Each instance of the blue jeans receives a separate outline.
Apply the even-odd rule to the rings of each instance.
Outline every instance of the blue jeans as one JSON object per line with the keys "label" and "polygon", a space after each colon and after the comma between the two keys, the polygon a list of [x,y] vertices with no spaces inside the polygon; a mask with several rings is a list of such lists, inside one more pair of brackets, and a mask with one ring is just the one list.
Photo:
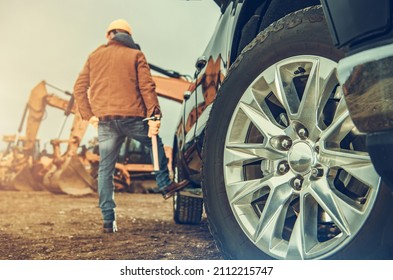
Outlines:
{"label": "blue jeans", "polygon": [[[148,133],[148,127],[147,122],[143,122],[141,117],[129,117],[129,118],[118,120],[104,121],[100,121],[98,125],[98,137],[100,158],[98,176],[98,185],[99,203],[104,221],[115,221],[115,210],[116,205],[114,199],[114,177],[115,167],[121,146],[127,136],[138,141],[147,146],[151,150],[152,145],[151,140],[147,135]],[[167,186],[171,183],[167,166],[167,160],[162,142],[159,136],[157,137],[158,147],[158,152],[160,171],[155,172],[157,187],[161,189]]]}

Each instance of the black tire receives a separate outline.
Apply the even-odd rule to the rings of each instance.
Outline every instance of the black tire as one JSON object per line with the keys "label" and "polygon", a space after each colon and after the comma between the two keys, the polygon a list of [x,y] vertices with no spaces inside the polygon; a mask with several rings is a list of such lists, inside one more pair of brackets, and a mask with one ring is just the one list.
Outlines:
{"label": "black tire", "polygon": [[173,197],[173,203],[174,221],[178,224],[198,224],[202,221],[203,207],[203,198],[195,197],[184,195],[183,196],[181,192],[177,192]]}
{"label": "black tire", "polygon": [[[187,187],[184,191],[180,191],[175,193],[173,197],[173,218],[176,224],[198,224],[202,221],[203,207],[203,198],[196,195],[187,195]],[[185,178],[182,166],[178,163],[181,161],[177,158],[178,154],[174,153],[175,154],[173,162],[174,177],[174,181],[179,182]],[[190,190],[191,193],[194,190]],[[176,147],[176,145],[173,146]]]}
{"label": "black tire", "polygon": [[[391,258],[392,244],[392,226],[393,200],[392,193],[386,186],[377,184],[373,195],[366,204],[359,203],[360,207],[370,207],[363,221],[356,230],[349,235],[344,241],[336,246],[327,247],[320,254],[286,255],[281,256],[269,247],[265,250],[263,246],[253,240],[245,230],[233,202],[229,202],[228,183],[224,158],[227,148],[227,143],[234,121],[235,112],[239,112],[239,102],[246,90],[265,70],[281,61],[299,56],[310,55],[328,59],[336,62],[342,57],[342,53],[333,46],[324,18],[321,7],[312,7],[291,14],[276,22],[258,35],[243,51],[231,68],[228,75],[222,85],[211,110],[204,141],[202,176],[202,187],[204,195],[205,209],[207,216],[210,230],[219,248],[226,259],[285,259],[289,258],[312,259],[384,259]],[[303,216],[304,221],[311,210],[302,215],[291,215],[295,219],[299,216]],[[255,208],[261,209],[260,218],[265,208],[254,203]],[[340,197],[346,191],[337,187]],[[285,243],[284,234],[277,237]],[[349,186],[356,192],[358,187]],[[266,205],[272,201],[265,199]],[[245,176],[244,165],[243,172],[241,176]],[[292,186],[288,182],[281,183]],[[238,144],[239,150],[243,144]],[[335,236],[340,239],[340,234]],[[278,172],[275,168],[272,172]],[[306,200],[305,196],[300,198]]]}

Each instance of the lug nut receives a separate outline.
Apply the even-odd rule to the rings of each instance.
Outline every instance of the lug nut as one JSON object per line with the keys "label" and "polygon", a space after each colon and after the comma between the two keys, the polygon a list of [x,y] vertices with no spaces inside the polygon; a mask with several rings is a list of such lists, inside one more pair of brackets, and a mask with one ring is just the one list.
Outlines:
{"label": "lug nut", "polygon": [[278,166],[278,171],[280,174],[284,174],[288,172],[289,170],[289,164],[285,161],[281,162],[280,162]]}
{"label": "lug nut", "polygon": [[313,167],[311,171],[312,176],[317,177],[315,178],[319,178],[323,176],[324,172],[323,168],[319,166],[315,167]]}
{"label": "lug nut", "polygon": [[290,150],[289,149],[292,145],[292,140],[288,138],[284,138],[281,142],[281,147],[286,150]]}
{"label": "lug nut", "polygon": [[303,178],[299,176],[299,177],[294,178],[291,183],[292,183],[292,186],[295,190],[300,191],[302,187],[303,182]]}
{"label": "lug nut", "polygon": [[303,127],[298,130],[298,135],[303,139],[307,138],[308,136],[308,131],[304,128]]}

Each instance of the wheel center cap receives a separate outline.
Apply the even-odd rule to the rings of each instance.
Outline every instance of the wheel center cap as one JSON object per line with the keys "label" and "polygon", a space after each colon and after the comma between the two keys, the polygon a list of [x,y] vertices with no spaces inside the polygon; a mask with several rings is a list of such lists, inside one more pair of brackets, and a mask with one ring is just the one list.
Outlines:
{"label": "wheel center cap", "polygon": [[314,159],[314,155],[312,147],[307,143],[305,142],[299,142],[294,144],[288,154],[288,161],[290,166],[292,170],[300,174],[304,174],[309,172],[313,163]]}

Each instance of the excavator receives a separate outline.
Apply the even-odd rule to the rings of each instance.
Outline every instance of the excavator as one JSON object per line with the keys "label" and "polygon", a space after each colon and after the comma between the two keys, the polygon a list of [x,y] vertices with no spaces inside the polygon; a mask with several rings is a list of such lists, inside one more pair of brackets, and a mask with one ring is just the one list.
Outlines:
{"label": "excavator", "polygon": [[[49,94],[46,87],[51,85],[43,81],[33,88],[30,94],[29,99],[25,107],[24,113],[16,135],[7,135],[2,138],[7,142],[8,146],[1,159],[0,172],[0,186],[4,189],[24,191],[29,190],[47,190],[57,193],[65,193],[77,195],[95,192],[92,188],[95,182],[86,171],[80,160],[77,160],[76,151],[83,136],[86,130],[88,123],[82,121],[79,115],[75,114],[76,108],[72,94],[66,91],[62,91],[66,94],[72,97],[68,100],[61,98],[54,94]],[[40,151],[39,141],[37,138],[38,131],[46,111],[46,106],[50,106],[64,111],[64,120],[60,128],[57,138],[51,141],[53,148],[53,155],[49,155]],[[72,128],[70,137],[67,141],[68,145],[66,153],[60,155],[60,144],[65,140],[58,140],[64,128],[64,124],[71,113],[74,113],[74,124]],[[20,135],[26,120],[27,121],[25,137]],[[72,176],[69,176],[72,171]]]}
{"label": "excavator", "polygon": [[[82,120],[77,110],[72,94],[42,81],[32,89],[29,99],[26,105],[18,131],[15,135],[5,135],[2,140],[8,143],[7,148],[0,156],[0,189],[26,191],[40,191],[45,190],[58,194],[83,195],[94,193],[97,189],[96,179],[99,156],[97,146],[88,149],[84,146],[80,146],[88,125],[88,122]],[[144,176],[153,173],[153,167],[145,147],[140,147],[140,143],[132,139],[126,139],[116,165],[115,182],[116,190],[129,190],[132,185],[131,176]],[[153,75],[156,85],[157,95],[182,103],[184,92],[188,89],[190,82],[175,72],[169,72],[151,64],[152,68],[168,77]],[[53,153],[49,154],[44,150],[40,151],[40,143],[37,136],[40,125],[45,113],[46,106],[50,106],[64,111],[64,119],[57,136],[50,141]],[[69,138],[65,140],[60,139],[65,123],[71,113],[74,118]],[[66,100],[54,94],[48,94],[47,87],[51,87],[63,92],[72,98]],[[169,160],[168,167],[172,174],[172,148],[165,145],[165,151]],[[26,132],[25,136],[20,135],[27,118]],[[66,152],[62,153],[61,144],[67,144]]]}

